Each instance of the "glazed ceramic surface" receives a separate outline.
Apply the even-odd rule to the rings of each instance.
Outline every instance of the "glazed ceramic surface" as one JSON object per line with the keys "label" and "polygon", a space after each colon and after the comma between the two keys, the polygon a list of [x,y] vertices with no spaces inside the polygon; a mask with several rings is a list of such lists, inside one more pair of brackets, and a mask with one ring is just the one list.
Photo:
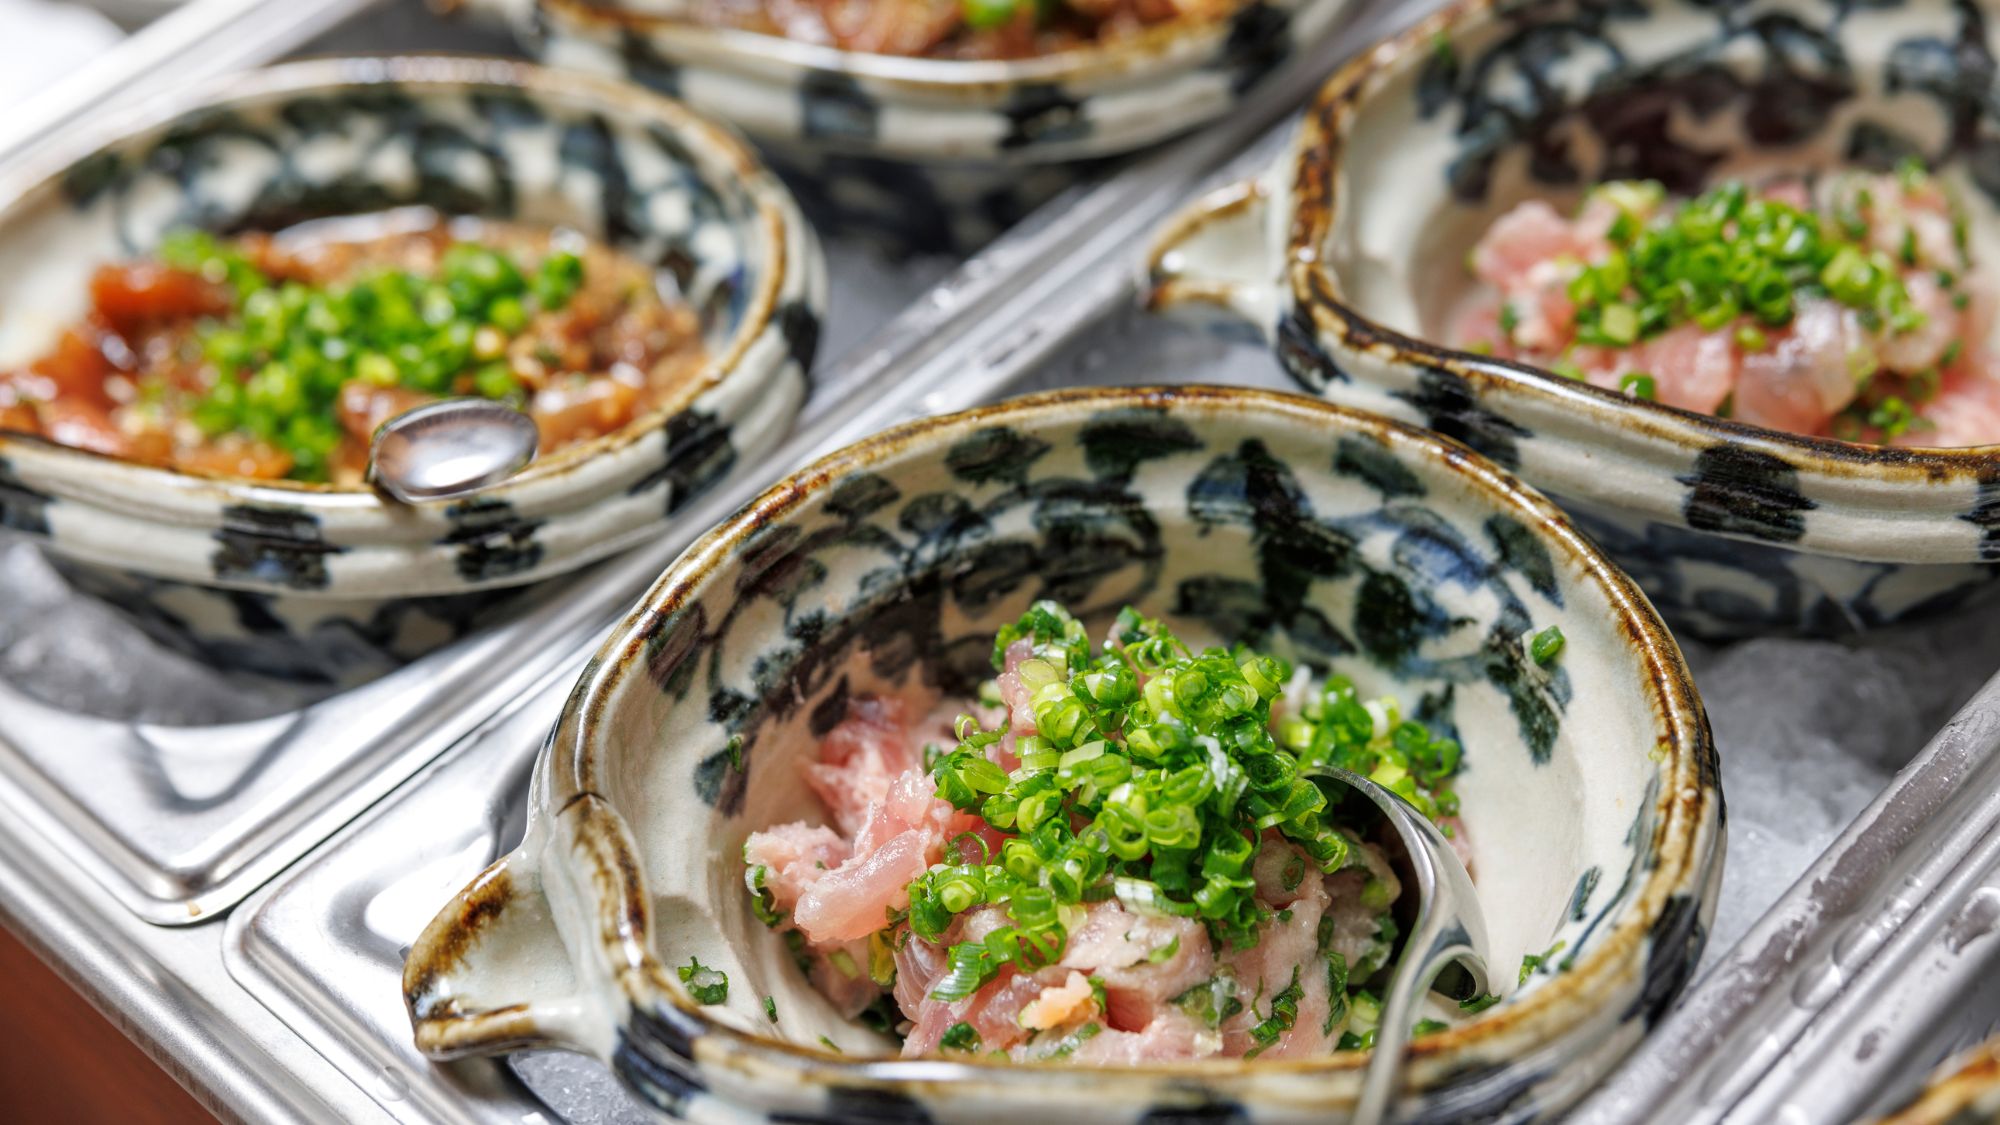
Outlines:
{"label": "glazed ceramic surface", "polygon": [[870,55],[749,32],[700,26],[670,14],[668,5],[639,2],[611,6],[580,0],[490,0],[549,63],[615,74],[675,97],[738,126],[775,155],[824,229],[863,230],[903,246],[934,251],[977,246],[1086,174],[1100,160],[1144,147],[1220,117],[1256,81],[1296,51],[1330,34],[1351,0],[1241,0],[1227,18],[1158,26],[1113,44],[1018,61],[964,61]]}
{"label": "glazed ceramic surface", "polygon": [[0,200],[0,367],[31,360],[86,309],[90,271],[101,262],[147,254],[167,229],[191,225],[223,232],[404,205],[573,227],[661,270],[663,279],[698,311],[712,360],[680,396],[617,433],[543,459],[516,478],[466,501],[402,506],[361,490],[203,478],[104,458],[34,440],[0,437],[0,526],[41,539],[73,581],[131,611],[156,634],[219,664],[340,681],[374,674],[467,628],[506,591],[575,569],[641,539],[706,486],[779,440],[804,398],[827,287],[817,244],[783,189],[738,140],[663,98],[596,79],[495,60],[403,58],[300,63],[226,80],[174,118],[129,124],[58,172]]}
{"label": "glazed ceramic surface", "polygon": [[1940,1066],[1918,1096],[1907,1105],[1877,1120],[1876,1125],[1987,1125],[2000,1120],[2000,1039],[1993,1039],[1979,1045]]}
{"label": "glazed ceramic surface", "polygon": [[1952,608],[1987,588],[2000,558],[2000,456],[1994,449],[1894,450],[1784,434],[1688,413],[1434,343],[1446,307],[1470,285],[1463,256],[1495,217],[1526,197],[1571,204],[1591,182],[1650,177],[1683,194],[1726,175],[1891,163],[1918,154],[1952,182],[1970,209],[1975,256],[2000,257],[2000,102],[1995,102],[1995,29],[1980,5],[1931,0],[1703,5],[1654,0],[1469,1],[1363,56],[1330,81],[1307,114],[1294,149],[1264,178],[1211,195],[1170,227],[1152,260],[1155,304],[1245,318],[1272,339],[1287,369],[1311,391],[1450,434],[1554,495],[1643,586],[1669,619],[1707,635],[1843,631],[1877,626]]}
{"label": "glazed ceramic surface", "polygon": [[[1721,803],[1706,721],[1675,646],[1640,595],[1552,506],[1455,442],[1307,399],[1241,390],[1186,388],[1056,393],[906,426],[836,454],[775,487],[676,562],[589,666],[537,768],[527,840],[448,905],[411,950],[404,982],[419,1047],[437,1059],[554,1043],[594,1053],[662,1111],[693,1120],[1068,1122],[1221,1120],[1324,1121],[1352,1105],[1365,1055],[1301,1062],[1221,1062],[1107,1070],[896,1060],[894,1042],[838,1018],[796,969],[783,941],[755,920],[742,882],[742,844],[750,831],[819,813],[798,769],[858,693],[899,693],[923,704],[968,693],[988,676],[993,632],[1037,598],[1056,598],[1089,617],[1134,604],[1197,636],[1266,645],[1322,672],[1337,668],[1369,692],[1388,691],[1465,745],[1462,803],[1505,1001],[1413,1047],[1405,1121],[1539,1118],[1572,1101],[1632,1047],[1687,980],[1703,943],[1721,870]],[[729,974],[726,1004],[695,1007],[672,971],[695,956]],[[1526,655],[1527,638],[1552,625],[1568,637],[1566,655],[1546,669]],[[1560,943],[1559,953],[1515,988],[1515,967]]]}

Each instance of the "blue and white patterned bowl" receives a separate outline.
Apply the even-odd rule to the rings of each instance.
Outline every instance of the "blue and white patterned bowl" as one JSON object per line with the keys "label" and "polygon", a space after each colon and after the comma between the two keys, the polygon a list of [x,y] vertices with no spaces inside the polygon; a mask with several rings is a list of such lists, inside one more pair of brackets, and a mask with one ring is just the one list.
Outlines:
{"label": "blue and white patterned bowl", "polygon": [[387,58],[312,61],[234,77],[206,89],[188,110],[126,123],[67,162],[0,195],[0,366],[36,356],[87,307],[89,271],[102,262],[147,253],[166,229],[189,224],[220,231],[423,203],[443,211],[570,226],[672,273],[700,316],[713,360],[682,396],[612,435],[545,457],[516,478],[468,501],[403,506],[359,489],[208,478],[109,459],[31,439],[0,436],[0,525],[39,539],[74,582],[128,610],[159,637],[223,666],[339,683],[369,677],[472,627],[506,592],[577,568],[642,540],[740,460],[753,460],[784,434],[802,402],[827,291],[818,243],[783,188],[738,139],[666,99],[608,81],[496,59]]}
{"label": "blue and white patterned bowl", "polygon": [[[741,878],[746,834],[815,812],[798,770],[856,693],[904,692],[921,706],[986,678],[993,631],[1043,596],[1093,614],[1133,603],[1197,635],[1262,644],[1399,698],[1465,744],[1462,803],[1506,999],[1465,1024],[1415,1043],[1404,1121],[1535,1120],[1574,1100],[1632,1047],[1688,979],[1704,940],[1722,867],[1721,800],[1707,723],[1676,646],[1639,593],[1550,504],[1462,446],[1415,429],[1299,397],[1221,388],[1137,389],[1049,394],[902,427],[831,456],[772,489],[677,560],[587,668],[536,770],[527,840],[450,902],[411,949],[404,980],[418,1045],[436,1059],[554,1044],[593,1053],[666,1114],[704,1121],[962,1122],[1325,1121],[1351,1107],[1365,1055],[1301,1062],[1220,1062],[1107,1070],[895,1060],[889,1041],[841,1020],[795,969],[784,943],[755,920]],[[698,1008],[674,979],[691,955],[728,972],[727,1003]],[[1525,653],[1525,639],[1552,625],[1567,635],[1565,655],[1546,670]],[[1560,943],[1560,952],[1516,989],[1514,966]]]}
{"label": "blue and white patterned bowl", "polygon": [[1027,60],[969,61],[872,55],[744,31],[698,25],[673,14],[674,5],[642,0],[612,6],[584,0],[482,0],[521,31],[525,43],[547,62],[614,74],[664,92],[742,128],[788,172],[816,221],[826,230],[863,231],[915,250],[970,249],[1004,229],[1105,158],[1122,155],[1215,120],[1272,68],[1332,32],[1352,0],[1236,0],[1226,17],[1160,25],[1119,41]]}
{"label": "blue and white patterned bowl", "polygon": [[1265,332],[1299,382],[1333,400],[1421,423],[1465,442],[1553,495],[1636,579],[1675,626],[1716,637],[1774,632],[1832,633],[1879,626],[1952,608],[1991,585],[2000,553],[2000,449],[1893,450],[1779,433],[1608,392],[1531,367],[1441,347],[1425,334],[1464,285],[1463,254],[1494,216],[1525,197],[1571,200],[1592,181],[1645,176],[1689,192],[1715,174],[1862,163],[1883,167],[1916,152],[1954,182],[1971,210],[1975,254],[2000,261],[2000,86],[1996,86],[1996,30],[1981,5],[1933,0],[1803,0],[1712,5],[1653,0],[1470,0],[1363,55],[1329,82],[1307,114],[1294,148],[1264,178],[1213,194],[1168,228],[1152,260],[1155,305],[1226,311]]}
{"label": "blue and white patterned bowl", "polygon": [[1980,1043],[1957,1054],[1937,1066],[1920,1092],[1907,1103],[1894,1111],[1872,1120],[1868,1125],[1987,1125],[2000,1120],[2000,1036]]}

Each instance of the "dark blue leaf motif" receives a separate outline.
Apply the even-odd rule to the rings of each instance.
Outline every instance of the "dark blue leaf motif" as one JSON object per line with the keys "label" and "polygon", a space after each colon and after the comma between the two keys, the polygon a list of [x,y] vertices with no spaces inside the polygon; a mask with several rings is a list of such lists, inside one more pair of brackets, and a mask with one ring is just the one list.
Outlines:
{"label": "dark blue leaf motif", "polygon": [[1078,440],[1084,450],[1086,465],[1098,477],[1128,480],[1144,462],[1200,451],[1204,444],[1186,424],[1160,410],[1140,408],[1107,411],[1094,415],[1081,429]]}
{"label": "dark blue leaf motif", "polygon": [[847,717],[850,694],[849,680],[843,674],[824,698],[814,706],[809,715],[809,731],[815,739],[822,739]]}
{"label": "dark blue leaf motif", "polygon": [[1058,84],[1045,82],[1017,82],[1001,112],[1007,123],[1006,131],[999,143],[1003,150],[1075,140],[1089,136],[1093,128],[1081,101]]}
{"label": "dark blue leaf motif", "polygon": [[[1960,518],[1979,529],[1979,559],[1985,562],[2000,562],[2000,467],[1988,466],[1981,468],[1976,498],[1971,508]],[[0,518],[5,514],[7,477],[4,464],[0,462]],[[0,519],[0,525],[4,525],[4,519]]]}
{"label": "dark blue leaf motif", "polygon": [[1198,1104],[1151,1107],[1139,1119],[1139,1125],[1250,1125],[1253,1119],[1247,1110],[1238,1104],[1229,1102],[1203,1102]]}
{"label": "dark blue leaf motif", "polygon": [[1520,573],[1535,591],[1559,607],[1563,604],[1552,559],[1546,547],[1533,531],[1506,513],[1496,513],[1485,521],[1484,530],[1501,565]]}
{"label": "dark blue leaf motif", "polygon": [[1023,484],[1036,462],[1050,450],[1048,443],[1005,427],[994,427],[980,430],[955,444],[946,454],[946,465],[957,478],[975,484],[1000,483]]}
{"label": "dark blue leaf motif", "polygon": [[1651,1030],[1692,977],[1707,936],[1699,900],[1686,894],[1672,895],[1649,929],[1641,990],[1621,1018],[1642,1018],[1647,1029]]}
{"label": "dark blue leaf motif", "polygon": [[828,1086],[825,1106],[809,1114],[773,1113],[768,1119],[776,1125],[908,1125],[929,1125],[934,1119],[915,1098],[892,1090]]}
{"label": "dark blue leaf motif", "polygon": [[1428,367],[1420,372],[1417,385],[1413,390],[1394,392],[1394,396],[1417,410],[1428,428],[1461,442],[1505,468],[1517,468],[1519,464],[1518,441],[1531,435],[1525,427],[1484,407],[1465,378],[1444,368]]}
{"label": "dark blue leaf motif", "polygon": [[729,813],[739,810],[745,786],[746,772],[735,768],[735,760],[746,752],[740,747],[735,751],[722,750],[710,754],[697,763],[693,773],[693,783],[698,797],[707,805]]}
{"label": "dark blue leaf motif", "polygon": [[837,483],[829,495],[826,506],[829,511],[851,522],[863,519],[900,498],[900,491],[890,482],[876,474],[862,472],[851,474]]}
{"label": "dark blue leaf motif", "polygon": [[1365,653],[1378,665],[1403,675],[1417,675],[1427,670],[1415,659],[1425,642],[1448,634],[1466,622],[1447,613],[1425,589],[1393,572],[1370,570],[1354,598],[1353,625],[1356,639]]}
{"label": "dark blue leaf motif", "polygon": [[937,492],[914,497],[903,506],[898,517],[899,527],[916,538],[911,550],[914,557],[945,556],[956,552],[962,540],[984,534],[988,529],[987,519],[967,499],[954,492]]}
{"label": "dark blue leaf motif", "polygon": [[9,462],[0,457],[0,527],[22,533],[45,536],[49,533],[46,510],[52,499],[49,495],[28,487],[15,472]]}
{"label": "dark blue leaf motif", "polygon": [[1385,500],[1401,497],[1423,497],[1425,489],[1419,478],[1380,440],[1371,436],[1347,435],[1337,440],[1333,467],[1335,472],[1362,480],[1381,494]]}
{"label": "dark blue leaf motif", "polygon": [[320,590],[329,585],[326,558],[342,553],[344,549],[325,542],[316,516],[300,508],[245,504],[228,507],[222,512],[221,527],[214,533],[219,545],[211,557],[211,566],[216,578],[227,581],[251,581],[265,585],[279,585],[296,590]]}
{"label": "dark blue leaf motif", "polygon": [[1276,335],[1276,351],[1279,361],[1300,383],[1316,393],[1321,392],[1334,383],[1344,383],[1352,381],[1320,341],[1310,316],[1302,307],[1296,306],[1278,321]]}
{"label": "dark blue leaf motif", "polygon": [[1818,506],[1800,493],[1797,469],[1775,455],[1726,443],[1710,447],[1698,455],[1693,475],[1677,478],[1690,489],[1682,510],[1689,527],[1702,531],[1747,536],[1771,542],[1797,542],[1804,533],[1804,513]]}
{"label": "dark blue leaf motif", "polygon": [[1524,629],[1515,627],[1519,622],[1502,621],[1494,626],[1485,646],[1486,679],[1507,698],[1521,737],[1527,745],[1533,762],[1541,766],[1550,760],[1560,730],[1562,710],[1567,706],[1571,692],[1568,676],[1559,663],[1545,668],[1534,663],[1521,639]]}
{"label": "dark blue leaf motif", "polygon": [[706,614],[699,602],[680,606],[667,613],[656,615],[644,630],[645,665],[649,679],[664,693],[677,699],[683,697],[692,683],[700,648],[707,637]]}
{"label": "dark blue leaf motif", "polygon": [[1582,922],[1587,916],[1589,902],[1600,880],[1602,872],[1600,867],[1593,865],[1584,871],[1574,888],[1567,914],[1572,921]]}
{"label": "dark blue leaf motif", "polygon": [[802,104],[802,134],[809,138],[832,138],[867,141],[875,138],[879,123],[880,107],[852,75],[821,69],[811,69],[797,91]]}
{"label": "dark blue leaf motif", "polygon": [[1240,95],[1291,55],[1291,13],[1281,6],[1260,0],[1253,0],[1238,8],[1230,22],[1229,35],[1214,65],[1229,75],[1232,92]]}
{"label": "dark blue leaf motif", "polygon": [[1472,589],[1488,580],[1492,566],[1475,545],[1467,540],[1443,517],[1429,508],[1412,504],[1400,504],[1384,507],[1381,522],[1400,529],[1390,556],[1397,566],[1434,584],[1452,584]]}
{"label": "dark blue leaf motif", "polygon": [[522,573],[539,565],[545,552],[534,534],[546,521],[522,517],[510,502],[490,499],[473,499],[451,504],[444,513],[453,527],[441,543],[457,547],[456,569],[468,582],[481,582]]}

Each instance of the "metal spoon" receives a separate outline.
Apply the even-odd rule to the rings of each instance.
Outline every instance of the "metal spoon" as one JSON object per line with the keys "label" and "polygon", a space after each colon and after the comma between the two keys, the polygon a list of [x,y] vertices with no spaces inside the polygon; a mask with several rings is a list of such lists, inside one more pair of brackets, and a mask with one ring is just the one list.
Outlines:
{"label": "metal spoon", "polygon": [[1387,1119],[1420,1001],[1446,966],[1457,961],[1470,975],[1476,994],[1489,990],[1489,947],[1484,917],[1468,871],[1440,830],[1424,815],[1395,792],[1346,769],[1324,766],[1301,770],[1307,776],[1328,778],[1359,791],[1380,809],[1401,840],[1408,855],[1419,891],[1417,914],[1384,997],[1374,1048],[1349,1125],[1379,1125]]}
{"label": "metal spoon", "polygon": [[377,429],[371,447],[367,478],[372,485],[395,500],[411,503],[465,496],[509,479],[532,461],[538,449],[538,429],[526,414],[502,403],[480,398],[455,398],[422,405],[390,419]]}

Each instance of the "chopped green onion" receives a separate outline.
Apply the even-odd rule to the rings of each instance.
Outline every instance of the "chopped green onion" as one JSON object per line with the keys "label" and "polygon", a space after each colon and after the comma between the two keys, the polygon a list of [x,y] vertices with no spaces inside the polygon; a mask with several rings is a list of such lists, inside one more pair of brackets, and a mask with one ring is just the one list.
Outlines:
{"label": "chopped green onion", "polygon": [[729,984],[726,974],[720,970],[701,964],[696,956],[688,964],[677,969],[678,978],[685,985],[690,996],[698,1003],[704,1005],[713,1005],[722,1003],[726,1000]]}
{"label": "chopped green onion", "polygon": [[1565,948],[1566,941],[1558,941],[1539,955],[1533,954],[1525,955],[1519,973],[1517,984],[1524,984],[1533,974]]}
{"label": "chopped green onion", "polygon": [[1537,665],[1547,666],[1562,652],[1567,640],[1558,626],[1550,626],[1537,633],[1531,642],[1530,651],[1531,657]]}
{"label": "chopped green onion", "polygon": [[293,479],[324,480],[343,435],[334,422],[339,391],[349,382],[436,394],[467,393],[518,403],[526,397],[510,367],[497,361],[510,337],[527,328],[533,311],[561,308],[583,283],[583,260],[572,252],[555,251],[542,260],[530,284],[515,259],[490,247],[460,241],[444,250],[434,279],[380,267],[325,286],[273,280],[262,274],[243,251],[200,231],[170,231],[158,250],[162,261],[232,287],[236,306],[231,316],[200,322],[193,342],[213,372],[209,387],[187,404],[187,416],[209,438],[239,431],[273,445],[291,456]]}
{"label": "chopped green onion", "polygon": [[1274,1044],[1294,1026],[1303,994],[1298,966],[1294,966],[1289,984],[1273,998],[1269,1016],[1251,1028],[1249,1034],[1255,1046],[1245,1052],[1244,1058],[1253,1058]]}

